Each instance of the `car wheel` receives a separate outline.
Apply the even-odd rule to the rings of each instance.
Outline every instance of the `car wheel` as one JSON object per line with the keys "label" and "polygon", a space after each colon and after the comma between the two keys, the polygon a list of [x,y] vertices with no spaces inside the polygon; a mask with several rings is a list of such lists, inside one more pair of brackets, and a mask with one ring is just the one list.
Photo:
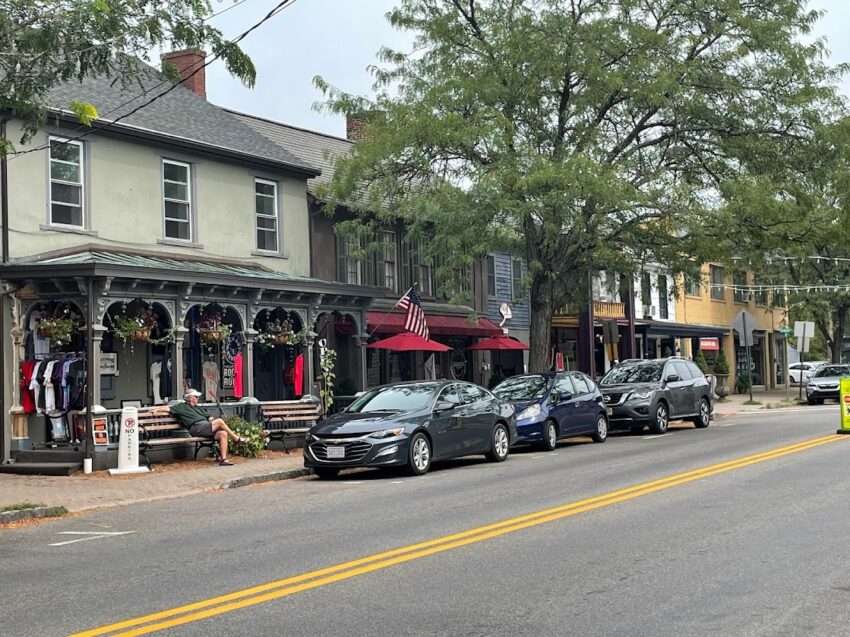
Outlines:
{"label": "car wheel", "polygon": [[634,435],[638,435],[642,434],[644,430],[644,426],[635,425],[630,427],[630,433]]}
{"label": "car wheel", "polygon": [[817,403],[816,399],[809,397],[807,397],[807,401],[808,405],[816,405]]}
{"label": "car wheel", "polygon": [[592,434],[592,438],[594,442],[601,443],[606,441],[608,436],[608,424],[606,416],[602,414],[598,414],[596,422],[596,428],[595,433]]}
{"label": "car wheel", "polygon": [[423,433],[417,432],[410,441],[409,451],[408,472],[412,475],[423,475],[429,470],[432,456],[430,443],[427,437]]}
{"label": "car wheel", "polygon": [[551,451],[555,449],[557,445],[558,434],[556,424],[550,420],[544,423],[543,434],[542,449],[546,451]]}
{"label": "car wheel", "polygon": [[707,399],[703,398],[700,403],[699,413],[697,417],[693,419],[694,425],[698,428],[704,428],[709,426],[710,422],[710,405]]}
{"label": "car wheel", "polygon": [[510,443],[508,431],[502,423],[497,423],[493,430],[491,441],[491,449],[485,456],[490,460],[496,462],[504,461],[508,457]]}
{"label": "car wheel", "polygon": [[340,470],[336,468],[320,467],[315,467],[314,470],[315,474],[321,479],[332,479],[336,478]]}
{"label": "car wheel", "polygon": [[662,434],[667,432],[669,421],[669,415],[666,404],[660,401],[657,406],[655,412],[654,419],[650,427],[652,433],[658,434]]}

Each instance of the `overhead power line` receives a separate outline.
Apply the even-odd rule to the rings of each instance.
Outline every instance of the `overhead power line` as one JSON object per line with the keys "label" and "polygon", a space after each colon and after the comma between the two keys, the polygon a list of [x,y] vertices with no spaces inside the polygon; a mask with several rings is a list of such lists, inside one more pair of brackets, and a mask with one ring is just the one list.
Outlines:
{"label": "overhead power line", "polygon": [[[117,118],[97,127],[92,127],[83,134],[63,140],[53,140],[53,143],[67,144],[81,140],[90,135],[104,130],[118,123],[160,99],[190,79],[218,59],[218,55],[211,55],[207,61],[184,78],[175,83],[164,81],[152,89],[147,90],[109,111],[111,113],[159,88],[166,84],[171,84],[166,90],[156,95],[149,100]],[[282,0],[259,21],[230,41],[231,44],[237,44],[266,22],[296,2],[298,0]],[[51,144],[49,143],[44,145],[14,154],[10,159],[50,148]]]}

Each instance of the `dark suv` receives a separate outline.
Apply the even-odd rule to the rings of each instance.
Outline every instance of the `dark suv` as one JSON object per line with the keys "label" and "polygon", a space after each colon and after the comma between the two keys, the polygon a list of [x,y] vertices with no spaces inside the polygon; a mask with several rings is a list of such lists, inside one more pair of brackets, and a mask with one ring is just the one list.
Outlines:
{"label": "dark suv", "polygon": [[698,429],[709,426],[712,408],[710,385],[704,375],[695,364],[684,358],[672,357],[667,359],[630,360],[615,366],[604,376],[599,385],[608,409],[609,421],[611,429],[628,427],[635,433],[641,432],[647,424],[653,433],[661,434],[667,431],[670,420],[692,420]]}

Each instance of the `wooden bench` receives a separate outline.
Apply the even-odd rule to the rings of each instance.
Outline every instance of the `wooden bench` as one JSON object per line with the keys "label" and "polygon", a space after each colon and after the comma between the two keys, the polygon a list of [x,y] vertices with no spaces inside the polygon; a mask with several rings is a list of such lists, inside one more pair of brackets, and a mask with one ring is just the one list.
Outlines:
{"label": "wooden bench", "polygon": [[268,442],[276,440],[282,443],[287,454],[290,454],[286,441],[286,437],[306,434],[312,426],[322,415],[321,403],[311,401],[294,401],[274,401],[261,403],[260,407],[259,418],[266,433]]}
{"label": "wooden bench", "polygon": [[[191,436],[188,431],[174,415],[164,414],[155,415],[149,411],[140,411],[138,412],[139,434],[139,452],[150,469],[151,463],[147,451],[157,448],[171,446],[179,446],[189,444],[194,444],[194,459],[196,459],[201,448],[209,448],[217,459],[219,457],[217,443],[214,438]],[[172,435],[182,431],[183,435]]]}

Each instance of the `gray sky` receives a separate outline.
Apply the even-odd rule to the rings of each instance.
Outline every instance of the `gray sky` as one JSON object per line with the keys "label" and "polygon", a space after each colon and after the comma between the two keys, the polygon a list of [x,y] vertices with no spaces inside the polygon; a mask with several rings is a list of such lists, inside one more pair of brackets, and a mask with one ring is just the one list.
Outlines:
{"label": "gray sky", "polygon": [[[333,85],[350,93],[371,95],[373,80],[366,67],[377,62],[376,53],[383,46],[409,51],[412,44],[412,35],[396,31],[386,22],[385,14],[397,4],[397,0],[298,0],[243,40],[243,49],[251,56],[258,70],[257,84],[252,91],[230,77],[218,62],[207,69],[207,97],[216,104],[297,126],[341,136],[345,134],[344,118],[313,111],[313,103],[322,100],[322,94],[313,86],[313,76],[320,75]],[[850,62],[850,3],[846,0],[811,0],[810,8],[828,11],[818,25],[815,35],[827,37],[832,63]],[[247,0],[213,21],[229,37],[234,37],[258,21],[276,5],[279,0]],[[233,0],[213,0],[214,12],[227,8]],[[841,86],[845,94],[850,93],[850,79]]]}

